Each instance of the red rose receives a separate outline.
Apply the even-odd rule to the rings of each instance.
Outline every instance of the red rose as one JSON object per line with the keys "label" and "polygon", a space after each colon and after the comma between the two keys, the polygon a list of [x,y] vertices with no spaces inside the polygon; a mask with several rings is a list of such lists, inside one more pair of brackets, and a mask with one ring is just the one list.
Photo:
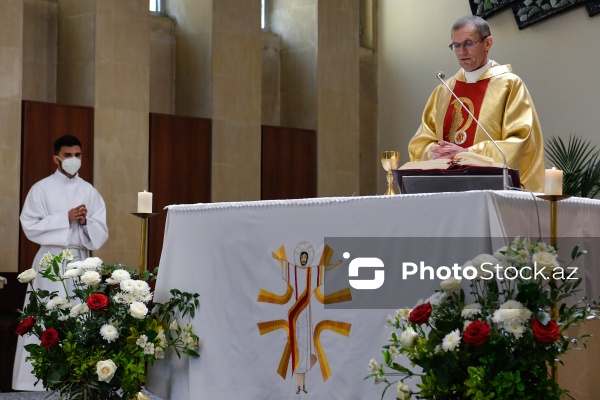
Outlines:
{"label": "red rose", "polygon": [[98,294],[92,294],[92,295],[88,297],[86,302],[90,310],[97,312],[101,311],[108,307],[109,303],[109,299],[106,295],[97,293]]}
{"label": "red rose", "polygon": [[58,333],[55,329],[51,327],[43,332],[41,336],[41,344],[44,348],[48,349],[55,345],[58,340]]}
{"label": "red rose", "polygon": [[36,319],[32,316],[28,316],[22,321],[20,323],[18,327],[15,332],[15,334],[23,336],[25,333],[29,332],[36,322]]}
{"label": "red rose", "polygon": [[410,314],[408,320],[413,323],[418,324],[422,324],[428,322],[430,316],[432,312],[432,307],[429,302],[420,305],[413,309]]}
{"label": "red rose", "polygon": [[490,336],[490,327],[487,323],[480,321],[472,321],[467,327],[463,333],[463,339],[465,343],[474,345],[478,346],[486,342]]}
{"label": "red rose", "polygon": [[552,343],[558,340],[560,333],[557,325],[554,320],[550,320],[547,325],[543,325],[537,318],[533,318],[531,321],[532,330],[534,335],[537,340],[543,343]]}

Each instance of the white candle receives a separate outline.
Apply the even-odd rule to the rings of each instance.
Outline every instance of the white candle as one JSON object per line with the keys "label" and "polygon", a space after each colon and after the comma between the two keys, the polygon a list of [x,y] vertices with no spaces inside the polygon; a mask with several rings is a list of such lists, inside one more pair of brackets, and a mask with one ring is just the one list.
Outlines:
{"label": "white candle", "polygon": [[544,191],[546,195],[562,195],[563,191],[563,171],[558,170],[554,167],[551,169],[545,169],[545,189]]}
{"label": "white candle", "polygon": [[144,191],[145,192],[138,192],[138,213],[152,213],[152,194],[153,193]]}

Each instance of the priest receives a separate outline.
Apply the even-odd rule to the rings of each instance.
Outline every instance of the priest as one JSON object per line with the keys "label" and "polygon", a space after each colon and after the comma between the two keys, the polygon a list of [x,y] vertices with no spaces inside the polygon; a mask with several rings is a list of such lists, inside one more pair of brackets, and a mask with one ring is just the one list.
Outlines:
{"label": "priest", "polygon": [[[541,128],[532,99],[523,81],[513,73],[510,65],[501,65],[487,57],[493,42],[488,22],[479,17],[470,15],[457,20],[451,28],[451,43],[449,47],[454,53],[461,68],[447,83],[494,139],[506,156],[508,167],[519,170],[521,182],[526,189],[536,192],[544,192],[544,146]],[[440,84],[432,93],[425,107],[420,127],[409,143],[410,161],[420,161],[441,158],[453,158],[458,152],[472,152],[493,158],[497,162],[503,162],[502,156],[496,147],[444,85]]]}
{"label": "priest", "polygon": [[[20,217],[21,225],[27,238],[41,246],[34,259],[32,268],[37,270],[41,259],[48,252],[57,255],[65,250],[71,253],[75,260],[84,260],[89,257],[89,251],[99,249],[108,239],[105,204],[99,192],[89,183],[78,176],[82,155],[82,147],[80,141],[72,135],[66,135],[55,140],[53,161],[57,166],[56,172],[33,185],[26,198]],[[35,385],[36,379],[32,372],[31,362],[25,360],[28,354],[23,346],[38,340],[33,335],[26,337],[19,336],[13,373],[13,390],[43,390],[41,384]],[[59,281],[55,283],[39,277],[33,281],[33,288],[59,292],[64,298],[64,290]]]}

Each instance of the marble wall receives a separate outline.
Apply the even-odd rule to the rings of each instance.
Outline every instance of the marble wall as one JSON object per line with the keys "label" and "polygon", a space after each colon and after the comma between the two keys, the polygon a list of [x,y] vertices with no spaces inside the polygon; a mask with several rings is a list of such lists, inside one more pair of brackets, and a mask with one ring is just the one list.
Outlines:
{"label": "marble wall", "polygon": [[3,173],[0,179],[0,254],[6,262],[0,270],[16,271],[18,258],[21,103],[22,99],[92,107],[95,111],[94,184],[106,200],[110,238],[97,255],[106,260],[136,265],[139,257],[139,221],[131,215],[136,205],[136,193],[148,187],[148,113],[153,112],[209,118],[213,121],[212,201],[258,200],[260,196],[260,164],[261,124],[315,129],[318,133],[319,169],[319,196],[374,194],[371,176],[376,169],[374,158],[377,100],[376,89],[377,53],[372,49],[361,55],[357,38],[359,15],[359,0],[272,0],[271,32],[262,32],[260,26],[261,1],[254,0],[164,0],[164,15],[150,15],[147,0],[5,0],[0,22],[0,149],[3,158]]}
{"label": "marble wall", "polygon": [[20,187],[21,117],[22,84],[23,68],[23,25],[24,19],[23,0],[5,0],[2,4],[3,9],[0,15],[0,157],[2,168],[0,176],[0,261],[0,271],[16,271],[18,263],[19,222],[18,218]]}

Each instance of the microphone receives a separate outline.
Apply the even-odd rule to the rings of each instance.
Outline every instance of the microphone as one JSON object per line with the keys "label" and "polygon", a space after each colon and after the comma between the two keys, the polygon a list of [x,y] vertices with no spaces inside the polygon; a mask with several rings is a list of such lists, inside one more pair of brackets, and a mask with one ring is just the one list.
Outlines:
{"label": "microphone", "polygon": [[444,82],[445,75],[443,71],[438,71],[436,76],[440,81],[448,90],[452,95],[467,112],[486,135],[498,150],[502,156],[503,160],[503,186],[504,190],[508,190],[511,188],[508,184],[508,170],[506,158],[504,151],[500,147],[492,137],[477,119],[448,85]]}

